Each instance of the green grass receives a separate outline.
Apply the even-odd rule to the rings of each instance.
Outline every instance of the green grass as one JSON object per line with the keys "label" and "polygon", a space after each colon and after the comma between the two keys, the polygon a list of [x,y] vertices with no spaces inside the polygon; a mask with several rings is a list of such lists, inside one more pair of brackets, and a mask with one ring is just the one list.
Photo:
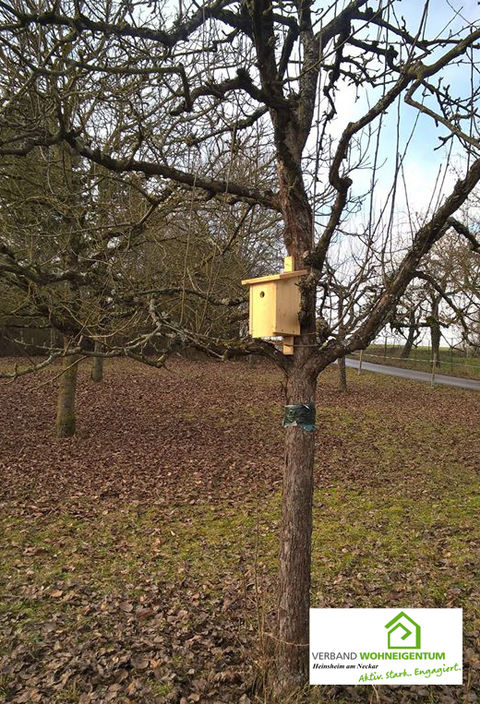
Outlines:
{"label": "green grass", "polygon": [[[315,492],[312,561],[312,605],[319,607],[464,607],[464,632],[480,631],[480,479],[471,448],[478,446],[478,436],[463,416],[469,397],[467,393],[421,387],[422,401],[410,409],[398,403],[395,390],[407,388],[403,401],[408,397],[409,382],[351,374],[349,398],[333,396],[318,408],[319,436],[326,439],[329,448],[317,451],[318,484]],[[29,513],[28,504],[0,513],[0,623],[11,624],[17,637],[39,658],[46,643],[44,625],[60,618],[64,635],[88,645],[92,630],[99,628],[98,614],[104,605],[128,600],[137,605],[151,583],[179,585],[174,604],[185,608],[184,582],[202,591],[201,607],[214,615],[229,587],[246,596],[241,628],[249,632],[253,650],[257,640],[258,612],[268,614],[275,605],[281,496],[278,492],[240,495],[234,500],[187,504],[119,504],[98,502],[95,510],[64,509],[40,515]],[[246,407],[266,434],[280,420],[280,407],[271,405],[268,412]],[[171,693],[169,681],[152,681],[152,692],[160,701]],[[57,701],[77,701],[79,692],[73,682]],[[0,702],[9,700],[9,679],[0,680]],[[204,417],[205,408],[188,408],[185,417]],[[182,624],[195,632],[195,614],[188,614]],[[182,665],[178,655],[173,651],[170,665],[178,670]],[[336,384],[335,369],[321,384]],[[4,638],[0,654],[7,654],[12,645]],[[208,420],[222,419],[212,411],[207,411]],[[421,702],[436,701],[434,692]],[[434,413],[424,410],[436,403]]]}
{"label": "green grass", "polygon": [[[103,514],[100,521],[96,518],[75,519],[67,514],[30,522],[24,519],[0,518],[0,530],[3,538],[1,555],[3,580],[24,582],[26,574],[30,585],[56,589],[76,575],[101,593],[154,576],[160,580],[168,582],[176,579],[180,571],[186,571],[196,580],[215,580],[219,574],[234,574],[239,577],[244,571],[245,560],[250,560],[257,541],[272,538],[270,521],[273,510],[268,506],[265,515],[256,515],[252,507],[238,509],[207,506],[200,507],[178,507],[173,510],[150,509],[139,512],[136,506]],[[5,611],[20,610],[28,618],[32,617],[30,601],[23,599],[17,601],[6,601],[0,608]],[[274,537],[269,546],[268,555],[273,554]],[[35,603],[41,608],[41,604],[56,604],[48,600]]]}
{"label": "green grass", "polygon": [[[267,498],[258,509],[248,504],[241,509],[225,506],[176,507],[175,511],[155,509],[139,512],[137,507],[130,507],[96,518],[79,520],[65,514],[34,521],[3,516],[1,521],[3,578],[16,596],[2,603],[1,612],[13,614],[32,624],[47,620],[59,608],[75,613],[75,605],[68,602],[69,582],[73,577],[88,585],[99,595],[123,588],[134,594],[138,585],[153,576],[163,582],[170,582],[185,573],[195,582],[210,581],[221,591],[224,578],[241,580],[247,571],[261,570],[273,579],[276,568],[281,499],[278,493]],[[402,495],[392,490],[391,485],[357,487],[339,486],[316,490],[314,505],[313,562],[313,602],[350,606],[353,595],[358,606],[381,606],[392,602],[391,594],[398,591],[410,605],[441,605],[458,589],[454,605],[466,607],[469,621],[479,623],[479,603],[480,569],[473,559],[472,546],[480,543],[480,485],[472,474],[467,472],[455,485],[430,475],[421,486],[406,486]],[[26,583],[33,589],[31,598],[12,588]],[[64,591],[61,598],[51,596],[56,590]],[[343,590],[342,582],[348,585],[348,594]]]}
{"label": "green grass", "polygon": [[[189,584],[207,584],[211,606],[201,605],[215,617],[215,605],[226,585],[235,584],[240,591],[257,582],[264,588],[257,594],[250,592],[251,609],[244,614],[244,627],[250,630],[255,648],[258,612],[269,614],[274,602],[281,497],[277,492],[262,504],[258,513],[252,505],[242,510],[224,506],[214,509],[207,505],[186,509],[139,512],[136,506],[96,519],[76,520],[66,515],[46,520],[40,524],[2,519],[4,571],[13,596],[3,607],[20,629],[32,655],[41,657],[43,624],[60,617],[63,631],[71,634],[77,642],[88,643],[91,636],[90,617],[98,630],[98,617],[86,615],[83,606],[67,599],[83,585],[98,610],[111,593],[138,604],[146,580],[175,583],[187,578]],[[312,606],[347,607],[464,607],[464,631],[473,632],[480,628],[480,567],[472,546],[480,544],[480,490],[469,475],[449,491],[415,493],[415,497],[394,495],[389,487],[329,487],[315,491],[312,566]],[[172,689],[168,682],[151,682],[152,701],[162,701]],[[78,702],[78,688],[74,683],[58,696],[57,702]],[[195,615],[182,621],[182,628],[195,632]],[[18,553],[34,546],[40,550],[29,557],[18,559]],[[185,595],[180,587],[177,602],[178,608],[185,608]],[[8,689],[0,684],[0,701],[8,701]],[[177,663],[173,654],[170,666],[175,669],[185,663],[182,655]],[[31,597],[23,596],[27,570]],[[329,702],[313,692],[311,701]],[[63,592],[61,599],[51,596],[55,589]],[[10,546],[17,544],[16,556]],[[432,692],[430,702],[437,702]],[[72,576],[76,583],[69,587]]]}
{"label": "green grass", "polygon": [[455,496],[438,497],[434,502],[427,497],[412,504],[411,497],[396,498],[388,492],[373,489],[361,491],[333,489],[316,495],[316,505],[321,501],[321,508],[315,508],[313,600],[324,599],[327,592],[329,604],[342,606],[349,597],[340,586],[344,580],[350,593],[356,591],[355,602],[357,606],[381,607],[388,603],[407,603],[411,606],[443,606],[450,597],[455,595],[455,606],[465,606],[470,623],[480,623],[479,603],[469,603],[480,583],[480,568],[475,565],[471,545],[480,541],[478,518],[480,511],[480,493],[473,494],[471,484],[456,490]]}

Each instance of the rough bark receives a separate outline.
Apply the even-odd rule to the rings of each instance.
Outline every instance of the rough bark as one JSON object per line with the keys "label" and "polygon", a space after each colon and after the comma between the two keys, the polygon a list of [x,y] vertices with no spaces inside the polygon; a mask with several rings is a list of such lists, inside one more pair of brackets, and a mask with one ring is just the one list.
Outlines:
{"label": "rough bark", "polygon": [[346,368],[345,357],[341,357],[338,361],[339,379],[339,390],[342,394],[347,392],[347,385]]}
{"label": "rough bark", "polygon": [[[308,680],[308,661],[311,549],[313,474],[315,433],[298,427],[288,427],[285,432],[285,460],[283,484],[282,518],[279,575],[277,678],[276,689],[285,698],[289,692],[305,685]],[[280,200],[285,226],[284,238],[289,254],[293,256],[296,267],[303,266],[304,256],[312,247],[312,213],[306,194],[300,168],[300,151],[295,151],[294,134],[287,129],[283,149],[279,147],[278,168],[280,188]],[[294,353],[289,362],[287,373],[286,404],[300,404],[315,401],[317,374],[315,367],[316,353],[314,349],[315,334],[315,287],[303,285],[301,311],[299,315],[301,335],[294,339]],[[276,129],[281,133],[285,126],[279,126],[280,119]]]}
{"label": "rough bark", "polygon": [[432,359],[436,360],[435,367],[440,367],[440,350],[441,332],[439,322],[432,320],[430,323],[431,347],[432,349]]}
{"label": "rough bark", "polygon": [[[343,345],[345,341],[344,308],[344,304],[342,292],[340,292],[337,306],[339,323],[338,332],[338,342]],[[340,393],[347,393],[347,385],[346,366],[345,357],[343,356],[338,359],[339,381],[339,389]]]}
{"label": "rough bark", "polygon": [[[94,382],[98,383],[102,381],[103,377],[103,357],[94,357],[92,362],[91,373],[91,378]],[[96,341],[94,348],[95,352],[102,352],[102,346],[100,342]]]}
{"label": "rough bark", "polygon": [[[308,656],[310,589],[313,475],[315,433],[291,426],[285,430],[285,461],[283,485],[282,523],[279,574],[279,637],[277,661],[278,665],[278,689],[285,695],[287,691],[304,685],[308,674]],[[295,365],[287,381],[287,404],[309,403],[315,399],[316,375],[307,373],[300,365]]]}
{"label": "rough bark", "polygon": [[76,427],[75,406],[75,402],[77,379],[79,355],[73,355],[63,357],[63,372],[60,378],[60,384],[58,398],[56,425],[56,433],[58,437],[70,437],[74,435]]}
{"label": "rough bark", "polygon": [[431,314],[427,320],[427,322],[430,327],[431,346],[432,356],[432,360],[435,360],[435,366],[440,368],[440,352],[441,332],[441,328],[439,320],[439,298],[433,298],[432,303]]}
{"label": "rough bark", "polygon": [[400,355],[404,359],[408,359],[411,353],[412,347],[413,349],[413,344],[415,339],[416,329],[414,326],[410,326],[407,338]]}

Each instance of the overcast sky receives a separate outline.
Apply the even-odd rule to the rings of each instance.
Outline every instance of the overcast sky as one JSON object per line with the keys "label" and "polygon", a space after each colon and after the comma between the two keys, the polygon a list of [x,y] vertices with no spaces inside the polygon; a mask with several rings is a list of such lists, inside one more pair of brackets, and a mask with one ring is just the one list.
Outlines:
{"label": "overcast sky", "polygon": [[[400,131],[399,150],[402,151],[415,126],[409,149],[404,161],[404,170],[407,186],[407,197],[404,191],[403,184],[397,195],[396,208],[399,217],[406,218],[407,198],[412,212],[422,214],[427,212],[440,168],[442,169],[437,191],[443,181],[443,191],[448,193],[456,179],[454,173],[445,167],[450,146],[434,151],[440,144],[438,137],[447,135],[447,128],[436,126],[428,116],[418,115],[415,109],[404,104],[402,99],[400,106]],[[437,35],[446,36],[449,31],[456,32],[467,24],[479,26],[480,11],[477,0],[431,0],[425,36],[433,39]],[[377,189],[375,203],[380,208],[391,188],[397,150],[397,105],[394,105],[384,119],[384,126],[381,143],[381,160],[386,162],[381,172],[381,184]],[[356,99],[356,88],[346,86],[337,96],[338,117],[332,126],[332,135],[339,136],[348,122],[364,114],[368,104],[374,102],[375,96],[370,86]],[[421,0],[403,0],[400,6],[409,31],[414,35],[419,25],[424,4]],[[469,95],[471,76],[468,66],[446,71],[447,80],[452,84],[452,93]],[[371,175],[365,170],[353,172],[354,191],[358,193],[368,191]],[[461,146],[455,141],[452,151],[453,162],[462,167],[459,155],[462,151]],[[474,83],[479,84],[479,71],[474,69]],[[428,57],[425,63],[430,63],[434,57]],[[444,177],[443,170],[447,171]]]}
{"label": "overcast sky", "polygon": [[[397,118],[400,113],[398,148],[401,154],[408,140],[412,139],[403,163],[405,180],[400,179],[395,199],[394,230],[402,232],[405,236],[412,235],[407,205],[414,220],[425,220],[434,208],[452,188],[457,178],[452,165],[461,173],[465,172],[466,163],[462,146],[455,140],[436,150],[440,146],[439,136],[447,136],[448,130],[442,126],[437,127],[432,119],[405,104],[402,97],[400,102],[391,107],[383,122],[379,162],[385,163],[378,175],[378,184],[375,190],[374,209],[379,212],[391,196],[391,191],[397,151]],[[476,0],[431,0],[425,35],[429,39],[457,32],[468,25],[478,27],[480,23],[480,8]],[[356,88],[345,86],[337,95],[336,103],[338,115],[331,127],[331,135],[339,137],[347,123],[362,116],[380,96],[368,86],[357,96]],[[463,66],[444,71],[452,95],[469,96],[472,77],[470,67]],[[410,34],[416,34],[422,15],[424,4],[423,0],[404,0],[399,6]],[[370,189],[371,171],[365,169],[352,172],[353,184],[352,191],[356,194],[367,193]],[[345,228],[352,232],[360,230],[367,220],[368,198],[365,211],[350,219]],[[351,247],[355,249],[356,238],[339,239],[338,251],[341,256]],[[444,341],[459,342],[459,336],[453,329],[443,330]],[[473,75],[474,86],[479,86],[479,70],[475,67]],[[426,57],[425,63],[432,63],[438,55]],[[423,335],[423,343],[428,344],[428,335]],[[448,156],[451,149],[451,166],[448,165]],[[320,177],[327,179],[326,170]],[[389,208],[384,222],[388,220]],[[319,221],[319,231],[323,227]],[[421,103],[420,92],[417,97]],[[441,49],[442,54],[448,49]]]}

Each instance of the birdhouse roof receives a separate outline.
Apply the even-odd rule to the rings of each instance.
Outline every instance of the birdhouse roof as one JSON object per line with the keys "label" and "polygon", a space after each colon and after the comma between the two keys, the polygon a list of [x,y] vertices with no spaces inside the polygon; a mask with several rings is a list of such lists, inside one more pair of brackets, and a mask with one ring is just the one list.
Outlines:
{"label": "birdhouse roof", "polygon": [[267,276],[256,278],[243,280],[241,281],[242,285],[251,285],[260,284],[272,281],[280,280],[297,277],[298,278],[307,274],[308,270],[304,269],[290,272],[286,272]]}

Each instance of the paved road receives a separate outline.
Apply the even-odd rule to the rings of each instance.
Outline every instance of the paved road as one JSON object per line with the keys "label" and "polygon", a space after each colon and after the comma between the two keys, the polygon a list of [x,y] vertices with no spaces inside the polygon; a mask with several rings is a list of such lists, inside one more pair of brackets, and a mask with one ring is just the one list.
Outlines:
{"label": "paved road", "polygon": [[[385,365],[376,364],[364,361],[362,365],[362,370],[421,381],[430,382],[431,378],[430,373]],[[466,389],[480,391],[480,381],[439,374],[435,375],[435,383],[458,387]],[[359,364],[359,360],[347,358],[345,363],[349,367],[358,368]]]}

